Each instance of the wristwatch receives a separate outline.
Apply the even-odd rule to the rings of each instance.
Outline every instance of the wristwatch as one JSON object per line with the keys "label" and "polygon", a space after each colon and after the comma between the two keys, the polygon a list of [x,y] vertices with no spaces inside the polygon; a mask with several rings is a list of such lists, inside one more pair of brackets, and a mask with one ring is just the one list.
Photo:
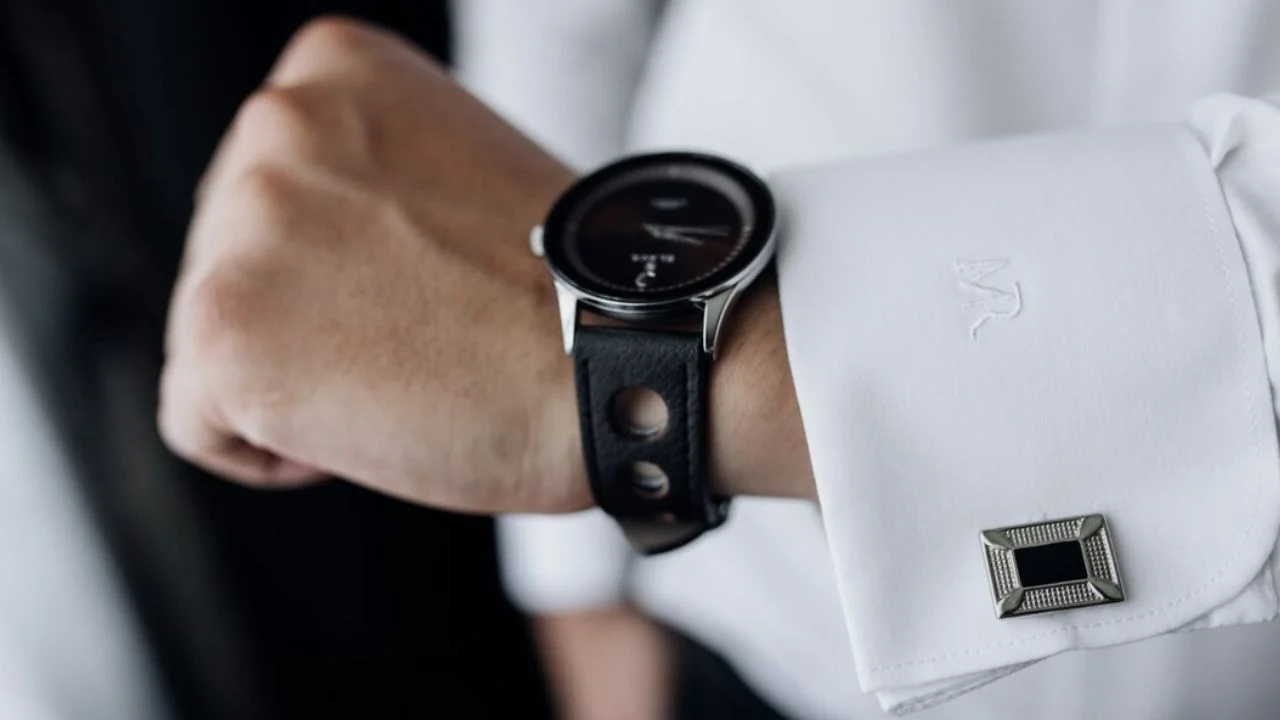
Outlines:
{"label": "wristwatch", "polygon": [[663,153],[626,157],[582,178],[558,199],[544,222],[531,233],[532,250],[547,262],[557,295],[565,352],[573,357],[583,452],[595,503],[617,520],[636,551],[650,555],[678,548],[726,521],[729,500],[713,495],[708,480],[708,382],[710,367],[733,304],[771,262],[776,244],[777,213],[768,187],[750,171],[731,161],[705,154]]}

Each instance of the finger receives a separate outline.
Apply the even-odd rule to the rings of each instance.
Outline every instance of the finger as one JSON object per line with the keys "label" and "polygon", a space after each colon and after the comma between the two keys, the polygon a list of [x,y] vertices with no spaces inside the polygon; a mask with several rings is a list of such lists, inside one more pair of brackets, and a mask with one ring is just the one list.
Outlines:
{"label": "finger", "polygon": [[213,155],[208,165],[198,180],[194,192],[194,202],[198,206],[207,194],[207,186],[212,178],[218,174],[220,163],[226,154],[230,145],[231,138],[234,132],[235,125],[234,121],[225,129],[217,144]]}
{"label": "finger", "polygon": [[[435,79],[449,85],[445,72],[409,43],[390,32],[371,25],[344,18],[325,18],[308,23],[291,39],[262,86],[243,103],[196,191],[198,204],[207,198],[215,186],[257,164],[287,160],[307,160],[322,156],[335,162],[344,152],[364,149],[360,141],[357,148],[333,147],[336,139],[367,141],[368,130],[354,98],[378,97],[377,89],[391,84],[391,76],[410,64],[421,81],[423,68],[434,71]],[[335,95],[347,98],[347,102],[335,102]]]}
{"label": "finger", "polygon": [[265,87],[253,93],[242,103],[226,133],[213,160],[200,180],[196,192],[197,207],[203,206],[216,188],[256,167],[267,165],[278,166],[315,159],[324,148],[324,136],[334,134],[325,130],[334,122],[332,110],[326,109],[321,88],[313,86],[287,88]]}
{"label": "finger", "polygon": [[203,456],[194,462],[215,474],[254,487],[270,489],[283,489],[306,486],[326,479],[327,475],[315,469],[278,456],[238,440],[232,440],[217,451]]}
{"label": "finger", "polygon": [[315,468],[293,461],[252,445],[237,436],[222,420],[214,405],[207,402],[186,375],[170,366],[165,369],[161,384],[161,395],[157,422],[162,439],[175,454],[215,474],[256,487],[283,488],[309,484],[327,478],[326,474]]}
{"label": "finger", "polygon": [[[385,35],[371,26],[346,18],[329,17],[310,22],[297,32],[285,47],[260,89],[251,94],[242,104],[219,143],[212,161],[196,186],[196,199],[199,204],[219,178],[234,173],[235,157],[277,157],[295,147],[300,138],[310,139],[315,134],[307,131],[316,119],[315,103],[308,101],[318,87],[337,78],[349,77],[363,69],[365,48],[373,44],[375,38]],[[258,149],[269,150],[265,154],[253,152]]]}

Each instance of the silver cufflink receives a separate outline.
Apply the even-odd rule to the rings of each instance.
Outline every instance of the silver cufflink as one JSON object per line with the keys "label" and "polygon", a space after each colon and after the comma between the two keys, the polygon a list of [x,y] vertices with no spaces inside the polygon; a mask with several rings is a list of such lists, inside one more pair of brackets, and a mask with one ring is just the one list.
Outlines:
{"label": "silver cufflink", "polygon": [[997,617],[1002,618],[1105,604],[1123,601],[1125,597],[1107,524],[1102,515],[1082,516],[983,531],[981,535]]}

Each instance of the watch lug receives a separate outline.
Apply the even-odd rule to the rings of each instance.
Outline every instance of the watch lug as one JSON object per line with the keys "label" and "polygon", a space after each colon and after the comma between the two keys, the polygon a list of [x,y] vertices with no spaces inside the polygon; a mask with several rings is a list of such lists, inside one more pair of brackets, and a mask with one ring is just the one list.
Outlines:
{"label": "watch lug", "polygon": [[529,238],[530,248],[534,256],[541,258],[545,256],[544,241],[543,237],[544,229],[542,225],[536,225],[531,230]]}
{"label": "watch lug", "polygon": [[565,353],[570,356],[573,351],[575,334],[578,317],[578,299],[568,287],[558,280],[553,280],[556,293]]}
{"label": "watch lug", "polygon": [[739,294],[739,288],[735,287],[724,291],[707,299],[704,304],[703,325],[702,333],[703,341],[703,350],[711,355],[715,359],[725,320]]}

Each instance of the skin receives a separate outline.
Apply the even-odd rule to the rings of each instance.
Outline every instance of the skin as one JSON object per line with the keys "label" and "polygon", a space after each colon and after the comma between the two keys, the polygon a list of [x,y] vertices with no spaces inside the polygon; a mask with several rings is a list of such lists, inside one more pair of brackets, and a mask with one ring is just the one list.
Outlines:
{"label": "skin", "polygon": [[[527,233],[574,177],[568,170],[459,87],[426,56],[391,34],[346,20],[326,19],[307,24],[288,44],[262,89],[246,99],[203,180],[171,309],[159,415],[160,434],[177,454],[228,478],[263,487],[286,487],[333,475],[417,503],[465,512],[568,512],[591,506],[579,442],[571,363],[562,350],[554,295],[546,268],[527,251]],[[811,472],[783,341],[777,292],[767,279],[742,301],[712,374],[709,427],[713,484],[723,494],[814,497]]]}
{"label": "skin", "polygon": [[664,630],[635,609],[624,605],[559,615],[544,615],[535,619],[533,626],[553,693],[558,716],[566,720],[661,720],[672,716],[674,651],[671,640]]}

